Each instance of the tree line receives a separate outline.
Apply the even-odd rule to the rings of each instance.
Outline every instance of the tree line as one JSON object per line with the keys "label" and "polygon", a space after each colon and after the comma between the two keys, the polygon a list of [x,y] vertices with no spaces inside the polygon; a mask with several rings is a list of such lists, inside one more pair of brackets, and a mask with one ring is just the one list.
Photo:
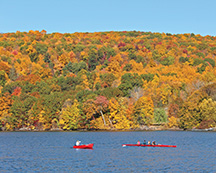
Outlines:
{"label": "tree line", "polygon": [[61,129],[65,130],[88,129],[134,129],[144,125],[161,124],[167,127],[177,127],[183,129],[216,127],[216,107],[215,82],[216,70],[215,66],[216,44],[216,37],[196,35],[192,33],[186,34],[154,33],[149,32],[127,31],[119,32],[69,33],[64,34],[58,33],[47,34],[45,30],[35,31],[28,32],[4,33],[0,34],[0,130],[16,130],[21,129],[40,130]]}

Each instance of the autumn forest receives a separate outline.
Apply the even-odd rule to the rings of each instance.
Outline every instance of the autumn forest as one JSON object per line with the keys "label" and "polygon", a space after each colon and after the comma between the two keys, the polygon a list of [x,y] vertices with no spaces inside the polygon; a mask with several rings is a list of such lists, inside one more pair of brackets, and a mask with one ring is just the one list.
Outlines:
{"label": "autumn forest", "polygon": [[156,33],[135,31],[80,33],[54,33],[48,34],[45,30],[39,31],[30,30],[30,32],[0,33],[0,130],[11,131],[22,129],[29,130],[50,130],[54,129],[69,130],[77,130],[81,129],[92,130],[119,130],[136,129],[142,126],[148,126],[158,124],[168,128],[191,129],[195,128],[202,129],[216,127],[216,69],[215,65],[216,55],[216,37],[196,35],[192,33],[185,34]]}

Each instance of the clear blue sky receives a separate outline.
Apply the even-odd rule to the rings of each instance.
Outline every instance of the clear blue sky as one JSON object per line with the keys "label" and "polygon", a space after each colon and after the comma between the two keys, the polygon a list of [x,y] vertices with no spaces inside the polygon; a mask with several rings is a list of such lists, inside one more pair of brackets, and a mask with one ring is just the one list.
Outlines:
{"label": "clear blue sky", "polygon": [[38,30],[40,31],[44,29],[49,33],[58,32],[63,33],[86,32],[117,31],[132,31],[132,30],[148,32],[149,31],[154,32],[178,34],[181,33],[191,33],[216,36],[216,0],[0,0],[0,33],[21,31]]}

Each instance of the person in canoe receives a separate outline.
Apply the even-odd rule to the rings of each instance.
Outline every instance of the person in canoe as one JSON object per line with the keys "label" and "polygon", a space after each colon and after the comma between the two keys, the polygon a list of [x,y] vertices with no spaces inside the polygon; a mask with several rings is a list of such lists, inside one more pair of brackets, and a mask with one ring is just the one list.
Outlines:
{"label": "person in canoe", "polygon": [[153,140],[152,145],[156,145],[156,142],[154,141]]}
{"label": "person in canoe", "polygon": [[147,144],[145,139],[143,143],[145,146]]}
{"label": "person in canoe", "polygon": [[151,143],[152,142],[148,141],[148,145],[151,145]]}
{"label": "person in canoe", "polygon": [[78,146],[80,145],[81,141],[77,140],[75,145]]}
{"label": "person in canoe", "polygon": [[138,139],[137,145],[140,145],[141,144],[139,140]]}

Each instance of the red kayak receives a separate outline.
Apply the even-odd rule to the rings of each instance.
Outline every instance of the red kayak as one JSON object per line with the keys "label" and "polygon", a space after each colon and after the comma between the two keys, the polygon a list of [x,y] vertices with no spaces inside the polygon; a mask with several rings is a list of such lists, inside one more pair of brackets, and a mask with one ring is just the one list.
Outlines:
{"label": "red kayak", "polygon": [[128,146],[135,146],[148,147],[178,147],[175,145],[162,145],[160,144],[154,145],[140,144],[122,144],[123,147]]}
{"label": "red kayak", "polygon": [[80,149],[93,149],[93,145],[95,144],[92,143],[90,144],[81,145],[77,146],[73,146],[73,148]]}

